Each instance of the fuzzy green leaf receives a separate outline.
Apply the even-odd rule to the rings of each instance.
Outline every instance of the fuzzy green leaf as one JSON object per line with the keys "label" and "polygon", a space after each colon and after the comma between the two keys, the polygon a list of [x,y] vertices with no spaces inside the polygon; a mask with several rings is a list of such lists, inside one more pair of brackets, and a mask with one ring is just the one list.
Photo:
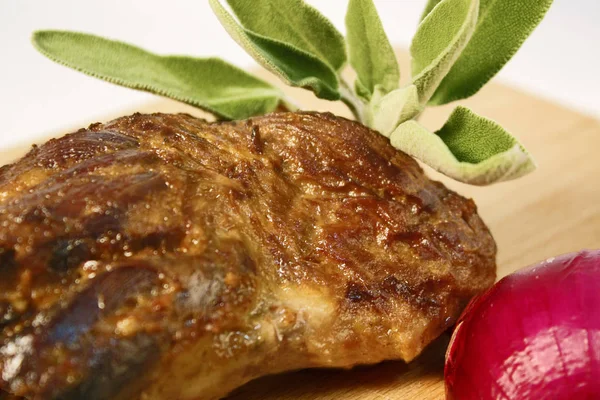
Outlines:
{"label": "fuzzy green leaf", "polygon": [[123,86],[146,91],[175,99],[206,110],[226,119],[239,119],[274,111],[283,99],[282,92],[269,84],[222,60],[215,58],[194,58],[182,56],[160,56],[128,44],[87,34],[63,31],[39,31],[34,33],[32,40],[35,47],[43,54],[54,61],[92,76]]}
{"label": "fuzzy green leaf", "polygon": [[425,104],[429,100],[444,77],[448,72],[469,41],[474,30],[478,14],[479,0],[442,0],[427,16],[421,23],[413,39],[411,46],[413,82],[417,87],[421,104]]}
{"label": "fuzzy green leaf", "polygon": [[378,131],[385,136],[389,137],[391,133],[397,126],[410,119],[416,116],[422,109],[419,103],[418,92],[416,86],[412,85],[406,87],[400,88],[386,94],[377,86],[368,108],[367,125],[373,129]]}
{"label": "fuzzy green leaf", "polygon": [[[473,36],[457,61],[442,82],[429,102],[434,105],[439,105],[466,98],[471,96],[480,90],[513,56],[541,21],[552,4],[552,0],[480,0],[479,18]],[[442,0],[430,0],[425,11],[432,8]]]}
{"label": "fuzzy green leaf", "polygon": [[350,62],[357,74],[356,90],[359,95],[368,100],[374,92],[377,85],[386,93],[393,91],[399,87],[400,72],[395,54],[381,23],[379,16],[372,0],[350,0],[346,16],[347,38]]}
{"label": "fuzzy green leaf", "polygon": [[286,0],[285,5],[279,0],[226,0],[243,27],[260,35],[292,45],[326,62],[335,70],[339,70],[345,65],[346,59],[345,41],[343,37],[328,19],[316,9],[307,4],[302,0]]}
{"label": "fuzzy green leaf", "polygon": [[476,185],[484,185],[518,178],[534,170],[535,164],[527,152],[517,140],[496,123],[477,115],[465,107],[458,107],[454,111],[442,129],[435,133],[429,131],[415,121],[408,121],[402,124],[391,134],[390,139],[393,146],[422,161],[438,171],[459,181]]}
{"label": "fuzzy green leaf", "polygon": [[424,9],[420,19],[422,21],[433,9],[436,5],[442,1],[443,0],[428,0],[428,1]]}
{"label": "fuzzy green leaf", "polygon": [[289,85],[311,89],[318,97],[329,100],[340,100],[338,76],[329,65],[313,55],[290,44],[264,36],[243,27],[234,19],[218,0],[209,0],[211,7],[232,38],[241,46],[258,62],[264,67],[272,72]]}

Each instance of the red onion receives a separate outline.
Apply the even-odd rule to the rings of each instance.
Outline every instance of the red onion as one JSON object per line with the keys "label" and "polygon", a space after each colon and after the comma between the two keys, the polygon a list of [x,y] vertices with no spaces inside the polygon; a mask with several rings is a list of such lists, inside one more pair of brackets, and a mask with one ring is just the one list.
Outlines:
{"label": "red onion", "polygon": [[447,399],[469,400],[506,399],[553,399],[600,399],[600,249],[561,256],[507,276],[486,292],[472,301],[459,320],[446,356],[445,374]]}

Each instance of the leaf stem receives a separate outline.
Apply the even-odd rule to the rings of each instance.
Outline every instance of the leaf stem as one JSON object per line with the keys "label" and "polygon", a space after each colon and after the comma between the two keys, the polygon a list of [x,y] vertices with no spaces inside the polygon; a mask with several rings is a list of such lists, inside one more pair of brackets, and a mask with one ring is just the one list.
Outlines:
{"label": "leaf stem", "polygon": [[339,91],[341,95],[341,101],[347,106],[354,116],[359,122],[363,123],[365,122],[364,107],[364,103],[357,97],[347,81],[341,77]]}

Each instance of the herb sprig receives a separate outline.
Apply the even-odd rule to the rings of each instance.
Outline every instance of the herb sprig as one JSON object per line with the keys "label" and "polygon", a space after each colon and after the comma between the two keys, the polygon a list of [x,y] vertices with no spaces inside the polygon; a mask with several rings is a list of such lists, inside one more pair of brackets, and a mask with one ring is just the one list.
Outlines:
{"label": "herb sprig", "polygon": [[[399,87],[400,69],[372,0],[349,0],[346,21],[347,37],[343,37],[326,17],[302,0],[209,0],[210,5],[227,31],[257,62],[280,78],[285,84],[312,90],[317,97],[332,101],[341,100],[348,106],[358,120],[389,138],[392,145],[458,181],[481,185],[517,178],[535,169],[535,164],[522,145],[499,125],[462,106],[457,107],[440,130],[431,133],[415,120],[427,106],[435,106],[470,97],[491,79],[516,52],[544,16],[553,0],[428,0],[420,24],[411,44],[412,80],[407,86]],[[297,110],[297,106],[276,87],[220,59],[157,55],[131,45],[82,33],[59,31],[38,31],[33,34],[33,44],[43,54],[55,61],[95,77],[127,87],[147,91],[187,103],[212,113],[221,119],[241,119],[282,109]],[[353,84],[346,81],[342,74],[348,63],[358,76]]]}

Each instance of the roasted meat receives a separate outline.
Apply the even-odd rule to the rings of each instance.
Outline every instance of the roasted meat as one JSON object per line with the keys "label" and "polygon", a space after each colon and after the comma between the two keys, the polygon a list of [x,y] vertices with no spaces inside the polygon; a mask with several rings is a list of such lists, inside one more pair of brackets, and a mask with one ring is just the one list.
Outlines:
{"label": "roasted meat", "polygon": [[308,113],[278,113],[236,122],[209,123],[187,115],[137,114],[87,128],[34,148],[18,162],[0,169],[0,390],[31,399],[80,399],[209,400],[221,398],[234,388],[258,376],[307,367],[348,367],[391,359],[412,360],[432,340],[454,323],[468,299],[494,283],[496,246],[473,203],[426,177],[414,159],[392,148],[387,139],[357,123],[328,114]]}

